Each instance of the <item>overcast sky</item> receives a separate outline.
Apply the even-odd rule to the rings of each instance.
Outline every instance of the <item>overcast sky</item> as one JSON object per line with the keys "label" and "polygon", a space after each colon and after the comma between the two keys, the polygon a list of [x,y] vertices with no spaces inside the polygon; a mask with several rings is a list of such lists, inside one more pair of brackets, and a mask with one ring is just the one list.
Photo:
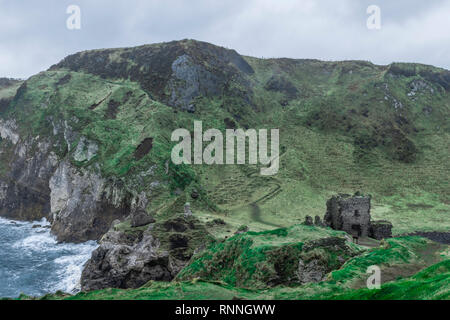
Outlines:
{"label": "overcast sky", "polygon": [[[205,41],[235,49],[241,54],[263,57],[315,58],[325,60],[369,60],[378,64],[387,64],[394,61],[417,62],[438,66],[450,69],[450,0],[305,0],[81,0],[21,0],[0,0],[0,77],[16,77],[25,78],[46,69],[69,54],[88,49],[133,46],[150,43],[190,38]],[[66,21],[69,16],[66,12],[68,5],[78,5],[81,10],[81,30],[69,30],[66,26]],[[369,5],[378,5],[381,10],[381,30],[368,30],[366,23],[369,16],[366,11]]]}

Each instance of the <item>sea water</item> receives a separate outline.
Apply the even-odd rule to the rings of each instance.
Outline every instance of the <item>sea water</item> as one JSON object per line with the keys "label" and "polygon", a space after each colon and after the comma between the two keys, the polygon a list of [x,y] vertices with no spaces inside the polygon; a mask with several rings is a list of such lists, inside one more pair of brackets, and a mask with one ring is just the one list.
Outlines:
{"label": "sea water", "polygon": [[38,296],[59,291],[70,293],[76,293],[80,288],[80,277],[84,265],[98,245],[94,240],[80,244],[58,243],[55,238],[50,232],[49,224],[45,219],[38,222],[18,222],[0,218],[0,297],[16,298],[22,293],[31,296]]}

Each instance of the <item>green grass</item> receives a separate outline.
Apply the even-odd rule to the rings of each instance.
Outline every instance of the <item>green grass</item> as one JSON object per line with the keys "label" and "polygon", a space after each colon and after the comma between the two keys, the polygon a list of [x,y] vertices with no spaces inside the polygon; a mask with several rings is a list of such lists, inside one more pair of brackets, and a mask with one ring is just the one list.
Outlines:
{"label": "green grass", "polygon": [[305,243],[311,243],[316,240],[335,237],[345,239],[345,233],[332,230],[299,225],[293,227],[259,232],[249,232],[237,235],[211,246],[205,251],[195,256],[192,262],[179,273],[176,279],[183,280],[199,278],[205,280],[221,281],[237,287],[252,288],[263,288],[278,283],[295,281],[299,258],[308,261],[314,259],[318,259],[329,268],[336,268],[339,264],[336,259],[346,259],[363,249],[349,244],[347,250],[341,248],[337,249],[324,245],[319,245],[316,249],[304,251],[303,247]]}
{"label": "green grass", "polygon": [[22,81],[18,81],[18,82],[12,84],[4,87],[0,87],[0,100],[3,99],[9,99],[14,97],[18,89],[22,83]]}

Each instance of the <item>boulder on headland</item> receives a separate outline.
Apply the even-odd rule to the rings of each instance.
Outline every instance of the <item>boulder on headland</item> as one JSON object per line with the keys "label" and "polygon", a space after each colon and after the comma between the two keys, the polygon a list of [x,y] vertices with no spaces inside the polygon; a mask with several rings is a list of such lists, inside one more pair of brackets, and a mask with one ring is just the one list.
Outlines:
{"label": "boulder on headland", "polygon": [[313,218],[311,216],[307,216],[306,215],[305,220],[303,224],[308,226],[312,226],[314,225]]}
{"label": "boulder on headland", "polygon": [[151,215],[147,214],[145,210],[138,210],[131,215],[131,226],[134,227],[139,227],[147,225],[155,222],[155,220]]}

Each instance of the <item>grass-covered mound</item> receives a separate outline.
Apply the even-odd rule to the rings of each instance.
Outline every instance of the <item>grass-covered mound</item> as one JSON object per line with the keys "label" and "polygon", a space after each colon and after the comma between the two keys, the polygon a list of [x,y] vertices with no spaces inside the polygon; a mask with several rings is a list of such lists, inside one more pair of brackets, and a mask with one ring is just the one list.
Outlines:
{"label": "grass-covered mound", "polygon": [[400,238],[395,238],[384,241],[379,247],[370,249],[360,255],[348,260],[339,270],[333,271],[329,274],[326,281],[307,285],[293,289],[280,287],[275,289],[272,293],[274,299],[330,299],[344,292],[350,292],[362,288],[366,288],[366,282],[370,274],[366,273],[369,266],[377,265],[381,271],[381,280],[382,284],[397,280],[403,277],[409,277],[424,268],[438,262],[443,259],[449,259],[448,255],[440,255],[448,246],[436,244],[426,239],[418,237],[402,237]]}
{"label": "grass-covered mound", "polygon": [[[231,238],[213,245],[193,258],[193,262],[183,269],[177,277],[180,281],[198,278],[205,280],[221,281],[236,287],[255,288],[264,288],[281,284],[288,285],[311,281],[313,276],[304,276],[301,269],[313,268],[309,272],[319,272],[316,276],[320,278],[330,271],[338,268],[350,257],[358,253],[358,249],[348,241],[343,232],[337,232],[332,230],[301,225],[297,225],[293,227],[261,232],[250,232],[236,235]],[[309,271],[304,269],[305,274]],[[299,265],[300,261],[303,265]]]}

